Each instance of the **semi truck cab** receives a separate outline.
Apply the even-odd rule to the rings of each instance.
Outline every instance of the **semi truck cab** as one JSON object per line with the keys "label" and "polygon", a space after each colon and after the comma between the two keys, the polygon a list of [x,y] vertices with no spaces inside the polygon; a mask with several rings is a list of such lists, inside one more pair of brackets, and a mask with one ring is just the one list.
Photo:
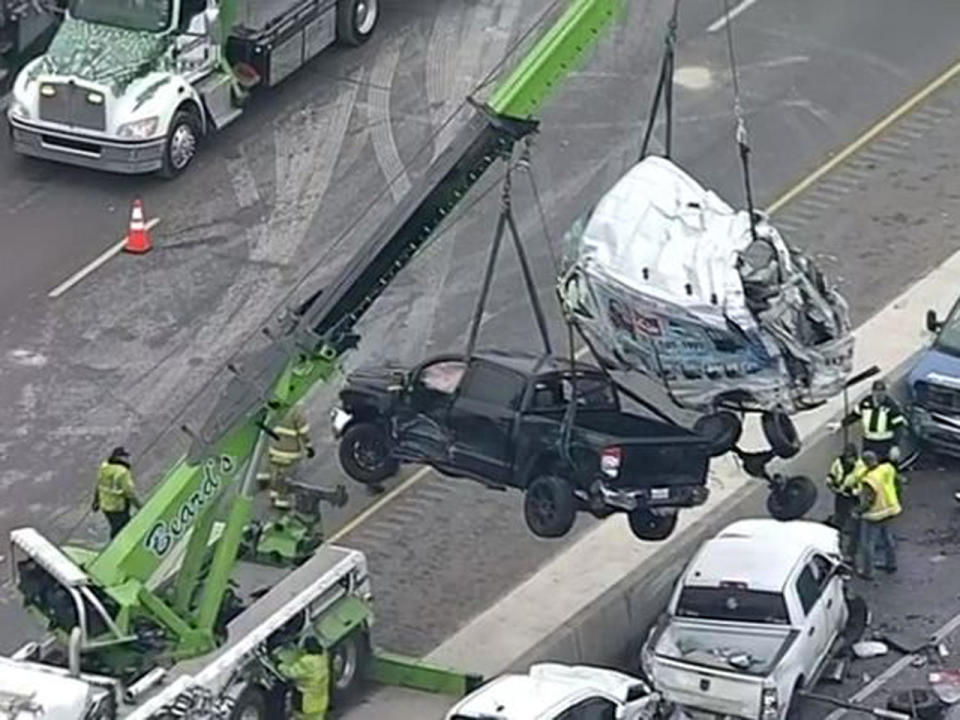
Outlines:
{"label": "semi truck cab", "polygon": [[195,155],[201,138],[238,118],[251,89],[277,84],[336,40],[357,46],[371,37],[379,16],[378,0],[69,0],[63,21],[46,52],[23,67],[14,83],[8,118],[13,149],[21,154],[92,168],[128,174],[155,172],[170,178],[185,170]]}
{"label": "semi truck cab", "polygon": [[924,447],[941,453],[960,456],[960,301],[957,301],[944,320],[939,319],[935,310],[928,310],[926,317],[926,329],[934,334],[933,342],[921,355],[908,377],[908,384],[912,409],[911,424],[914,432]]}

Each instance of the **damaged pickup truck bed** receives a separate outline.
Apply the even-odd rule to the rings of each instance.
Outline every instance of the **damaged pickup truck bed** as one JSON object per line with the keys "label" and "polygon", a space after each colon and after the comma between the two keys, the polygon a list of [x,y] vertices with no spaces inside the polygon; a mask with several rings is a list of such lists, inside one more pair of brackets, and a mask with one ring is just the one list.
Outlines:
{"label": "damaged pickup truck bed", "polygon": [[409,371],[391,368],[360,370],[350,374],[340,396],[341,406],[333,411],[334,434],[340,438],[339,459],[346,473],[359,482],[375,486],[397,472],[401,462],[425,463],[445,475],[472,478],[499,490],[510,486],[525,491],[524,514],[530,531],[541,537],[559,537],[571,530],[578,510],[603,518],[615,512],[627,512],[632,532],[642,540],[661,540],[673,533],[679,508],[702,504],[708,496],[706,484],[710,456],[717,453],[716,442],[685,428],[623,411],[617,388],[600,369],[551,357],[487,352],[466,361],[462,356],[446,355],[430,359]]}

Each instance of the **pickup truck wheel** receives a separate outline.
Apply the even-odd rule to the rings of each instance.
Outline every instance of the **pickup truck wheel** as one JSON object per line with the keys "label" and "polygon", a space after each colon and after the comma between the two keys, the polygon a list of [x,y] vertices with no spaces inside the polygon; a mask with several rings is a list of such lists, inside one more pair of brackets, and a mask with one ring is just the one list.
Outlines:
{"label": "pickup truck wheel", "polygon": [[368,634],[365,630],[359,628],[344,638],[330,650],[330,687],[331,697],[334,703],[340,703],[353,697],[363,686],[370,654],[370,646]]}
{"label": "pickup truck wheel", "polygon": [[785,720],[798,720],[802,717],[802,713],[800,709],[800,701],[801,699],[799,694],[803,688],[803,680],[802,679],[798,679],[791,693],[787,710],[785,716]]}
{"label": "pickup truck wheel", "polygon": [[340,0],[337,11],[337,34],[340,41],[349,45],[358,46],[366,42],[373,34],[379,18],[379,0]]}
{"label": "pickup truck wheel", "polygon": [[639,540],[656,541],[664,540],[672,534],[676,527],[678,516],[677,512],[670,512],[658,513],[646,508],[642,508],[632,511],[628,516],[628,520],[631,531]]}
{"label": "pickup truck wheel", "polygon": [[162,167],[160,173],[164,178],[171,179],[182,173],[190,163],[196,154],[200,131],[199,124],[194,114],[186,110],[181,109],[176,113],[171,121],[164,150]]}
{"label": "pickup truck wheel", "polygon": [[796,427],[790,417],[782,411],[764,412],[761,420],[763,432],[771,448],[780,458],[787,459],[794,457],[800,451],[801,443]]}
{"label": "pickup truck wheel", "polygon": [[341,466],[347,475],[358,482],[369,485],[377,485],[397,472],[399,464],[390,454],[390,443],[385,430],[378,424],[367,422],[359,422],[347,428],[339,442],[338,455]]}
{"label": "pickup truck wheel", "polygon": [[721,456],[732,450],[739,440],[742,434],[742,421],[731,411],[719,411],[698,418],[693,427],[694,432],[706,438],[710,443],[710,457],[716,457]]}
{"label": "pickup truck wheel", "polygon": [[779,520],[791,520],[800,518],[813,507],[816,501],[817,491],[815,484],[808,478],[804,476],[794,476],[787,479],[783,485],[771,491],[767,499],[767,509],[771,516]]}
{"label": "pickup truck wheel", "polygon": [[535,478],[527,487],[524,500],[524,512],[526,523],[535,536],[546,538],[553,538],[562,536],[569,532],[573,525],[576,513],[574,498],[568,483],[557,476],[544,475]]}
{"label": "pickup truck wheel", "polygon": [[230,720],[264,720],[268,717],[267,708],[266,697],[263,691],[258,685],[249,684],[242,692],[235,702],[232,710],[230,714]]}

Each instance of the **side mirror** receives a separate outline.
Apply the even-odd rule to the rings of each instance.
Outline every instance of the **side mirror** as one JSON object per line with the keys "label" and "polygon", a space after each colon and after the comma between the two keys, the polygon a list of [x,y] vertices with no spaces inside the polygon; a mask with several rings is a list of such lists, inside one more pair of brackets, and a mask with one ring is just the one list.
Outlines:
{"label": "side mirror", "polygon": [[939,332],[942,327],[942,323],[938,319],[936,311],[929,309],[926,314],[926,329],[933,333]]}
{"label": "side mirror", "polygon": [[839,577],[849,581],[853,576],[853,570],[849,564],[845,563],[839,563],[835,569],[835,574]]}

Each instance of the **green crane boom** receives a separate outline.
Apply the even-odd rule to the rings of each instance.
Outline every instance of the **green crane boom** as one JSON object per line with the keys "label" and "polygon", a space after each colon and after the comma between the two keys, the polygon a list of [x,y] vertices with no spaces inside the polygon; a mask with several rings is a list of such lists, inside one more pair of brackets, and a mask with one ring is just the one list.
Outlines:
{"label": "green crane boom", "polygon": [[[173,652],[181,656],[205,652],[215,644],[214,627],[250,514],[257,483],[253,481],[266,433],[311,387],[332,377],[338,371],[340,355],[355,344],[354,324],[495,160],[509,156],[515,141],[536,129],[536,117],[544,102],[591,48],[602,31],[622,10],[623,0],[572,0],[566,10],[507,76],[416,185],[352,258],[333,286],[318,293],[271,329],[269,345],[245,357],[187,454],[167,472],[148,501],[125,528],[102,552],[83,564],[93,586],[114,609],[114,622],[124,634],[133,635],[132,623],[139,617],[158,623],[177,638]],[[190,535],[172,590],[163,594],[147,585],[180,540]],[[236,495],[208,568],[208,546],[218,503],[230,491]]]}

